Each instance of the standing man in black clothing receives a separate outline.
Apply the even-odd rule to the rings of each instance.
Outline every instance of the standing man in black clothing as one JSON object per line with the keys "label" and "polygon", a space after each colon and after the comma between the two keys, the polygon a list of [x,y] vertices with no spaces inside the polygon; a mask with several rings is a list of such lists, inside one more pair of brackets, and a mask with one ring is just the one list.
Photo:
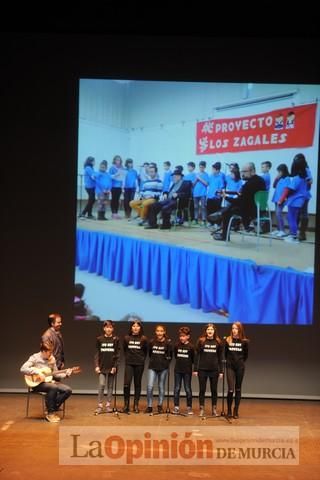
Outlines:
{"label": "standing man in black clothing", "polygon": [[64,368],[65,361],[64,352],[64,347],[63,338],[61,333],[62,321],[62,316],[58,313],[53,313],[49,315],[48,320],[49,327],[43,334],[41,339],[41,343],[47,343],[49,342],[52,346],[52,352],[55,359],[57,368],[60,370]]}
{"label": "standing man in black clothing", "polygon": [[240,173],[241,173],[242,179],[246,182],[241,189],[236,198],[228,197],[225,193],[223,196],[230,204],[230,205],[211,215],[209,217],[211,223],[222,223],[222,233],[217,233],[213,236],[215,240],[226,240],[227,229],[230,218],[234,215],[241,215],[245,229],[249,229],[250,221],[257,217],[257,212],[254,197],[256,192],[266,190],[265,182],[262,177],[256,175],[254,163],[251,162],[244,165]]}

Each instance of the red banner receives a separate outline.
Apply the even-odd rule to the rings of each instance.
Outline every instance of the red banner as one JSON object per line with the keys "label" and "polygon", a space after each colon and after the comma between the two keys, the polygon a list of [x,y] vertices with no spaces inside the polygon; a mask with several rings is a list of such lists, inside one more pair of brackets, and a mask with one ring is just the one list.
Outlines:
{"label": "red banner", "polygon": [[218,119],[214,119],[197,123],[197,143],[196,154],[207,154],[261,150],[279,149],[299,147],[307,147],[313,144],[315,124],[316,104],[310,104],[301,106],[286,108],[260,114],[234,118]]}

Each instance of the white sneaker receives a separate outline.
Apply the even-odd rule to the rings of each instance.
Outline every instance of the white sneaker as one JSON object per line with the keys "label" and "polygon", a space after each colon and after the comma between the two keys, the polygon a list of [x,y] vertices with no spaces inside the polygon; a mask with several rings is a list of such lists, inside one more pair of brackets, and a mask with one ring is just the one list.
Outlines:
{"label": "white sneaker", "polygon": [[300,243],[297,237],[293,236],[294,235],[290,235],[285,238],[284,239],[285,242],[290,243]]}
{"label": "white sneaker", "polygon": [[191,415],[190,416],[194,415],[194,412],[192,411],[192,407],[187,407],[187,415]]}
{"label": "white sneaker", "polygon": [[279,233],[282,232],[278,230],[274,230],[271,234],[273,236],[279,236]]}
{"label": "white sneaker", "polygon": [[60,417],[59,417],[53,413],[49,413],[51,414],[47,414],[45,418],[46,418],[46,420],[52,423],[56,423],[60,422]]}
{"label": "white sneaker", "polygon": [[179,407],[177,406],[176,405],[172,411],[172,414],[179,414]]}
{"label": "white sneaker", "polygon": [[285,237],[288,235],[283,231],[281,230],[277,232],[276,236],[280,238]]}

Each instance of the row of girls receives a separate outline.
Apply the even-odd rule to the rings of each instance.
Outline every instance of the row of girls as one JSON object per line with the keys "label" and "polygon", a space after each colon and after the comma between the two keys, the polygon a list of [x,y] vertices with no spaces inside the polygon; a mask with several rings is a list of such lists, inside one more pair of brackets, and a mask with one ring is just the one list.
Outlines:
{"label": "row of girls", "polygon": [[122,165],[122,158],[117,154],[113,159],[112,167],[108,171],[108,163],[105,159],[100,163],[98,172],[94,171],[95,157],[88,156],[84,164],[84,184],[88,197],[87,203],[81,212],[80,217],[86,216],[90,219],[94,218],[92,212],[93,206],[95,202],[95,193],[98,197],[98,219],[105,220],[104,215],[105,192],[112,192],[111,203],[111,209],[113,218],[119,218],[118,212],[121,193],[122,193],[123,180],[125,179],[125,186],[124,205],[126,210],[128,210],[130,201],[134,198],[136,181],[138,181],[138,174],[133,168],[133,159],[127,159],[125,163],[125,169]]}
{"label": "row of girls", "polygon": [[[192,389],[191,385],[192,375],[197,376],[199,383],[199,416],[205,416],[205,393],[208,380],[210,385],[211,395],[211,414],[217,417],[217,391],[218,379],[224,375],[223,363],[225,359],[228,390],[227,397],[228,417],[238,418],[241,398],[241,388],[245,370],[245,365],[248,355],[248,340],[245,336],[243,325],[239,322],[233,323],[229,335],[222,340],[219,336],[216,326],[210,323],[205,326],[194,347],[191,341],[191,332],[189,327],[185,326],[179,328],[177,342],[173,342],[169,339],[164,325],[157,325],[154,332],[154,337],[150,340],[144,335],[142,320],[138,317],[131,317],[128,334],[122,340],[125,362],[123,390],[124,400],[123,413],[130,414],[130,391],[132,380],[134,384],[134,401],[132,411],[139,414],[139,403],[141,392],[141,382],[146,360],[149,356],[147,387],[147,406],[144,412],[152,415],[154,410],[153,403],[153,390],[156,380],[158,384],[158,400],[156,409],[157,413],[164,413],[163,406],[165,391],[166,381],[171,360],[175,357],[174,380],[174,407],[171,413],[180,414],[180,394],[182,383],[186,394],[187,407],[185,415],[193,415],[192,402]],[[106,320],[103,324],[103,334],[96,339],[95,370],[99,377],[98,404],[95,414],[106,413],[114,411],[112,405],[114,379],[118,369],[120,354],[120,339],[116,334],[114,321]],[[235,403],[232,411],[233,400]]]}

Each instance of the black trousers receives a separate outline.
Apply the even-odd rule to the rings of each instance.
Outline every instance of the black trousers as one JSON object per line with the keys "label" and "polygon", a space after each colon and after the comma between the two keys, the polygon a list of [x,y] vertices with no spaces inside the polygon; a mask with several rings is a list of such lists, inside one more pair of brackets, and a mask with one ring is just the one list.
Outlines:
{"label": "black trousers", "polygon": [[120,187],[113,187],[111,190],[112,195],[111,202],[111,210],[112,214],[117,214],[119,209],[119,202],[122,190],[122,188]]}
{"label": "black trousers", "polygon": [[205,370],[198,370],[199,390],[199,402],[200,406],[204,406],[207,381],[208,378],[210,383],[211,395],[212,405],[217,405],[217,386],[219,375],[218,370],[209,371]]}
{"label": "black trousers", "polygon": [[90,216],[91,216],[94,203],[95,203],[95,188],[86,188],[86,191],[88,195],[88,200],[86,205],[81,214],[84,215],[87,213],[89,217]]}
{"label": "black trousers", "polygon": [[144,365],[133,365],[125,364],[124,383],[124,397],[125,403],[129,403],[130,395],[130,390],[132,379],[134,379],[134,402],[137,403],[139,402],[141,391],[141,382],[144,369]]}
{"label": "black trousers", "polygon": [[[211,199],[207,199],[207,216],[220,210],[221,208],[222,199],[217,198],[213,198]],[[210,221],[209,218],[208,221]]]}
{"label": "black trousers", "polygon": [[241,399],[241,389],[245,371],[245,366],[243,362],[237,364],[227,364],[227,368],[226,371],[227,375],[228,391],[228,406],[231,408],[233,396],[233,392],[235,391],[235,405],[238,409]]}
{"label": "black trousers", "polygon": [[42,382],[37,386],[33,388],[33,391],[38,392],[42,392],[46,393],[46,399],[45,397],[46,405],[49,414],[54,412],[58,410],[59,408],[72,393],[72,389],[68,386],[59,382],[51,383],[46,382]]}
{"label": "black trousers", "polygon": [[245,228],[248,228],[250,223],[251,217],[244,211],[238,206],[231,205],[226,207],[225,207],[220,210],[222,214],[222,227],[223,235],[226,239],[227,230],[230,218],[234,215],[240,215],[242,218],[243,224]]}
{"label": "black trousers", "polygon": [[157,216],[160,212],[161,210],[162,215],[163,225],[170,226],[170,219],[171,213],[176,207],[176,200],[172,199],[168,199],[168,200],[159,201],[152,204],[149,209],[148,216],[149,225],[154,226],[157,224]]}
{"label": "black trousers", "polygon": [[126,217],[128,218],[131,216],[131,212],[132,210],[129,204],[130,202],[130,201],[134,200],[135,192],[136,191],[135,188],[125,188],[124,191],[124,208]]}

